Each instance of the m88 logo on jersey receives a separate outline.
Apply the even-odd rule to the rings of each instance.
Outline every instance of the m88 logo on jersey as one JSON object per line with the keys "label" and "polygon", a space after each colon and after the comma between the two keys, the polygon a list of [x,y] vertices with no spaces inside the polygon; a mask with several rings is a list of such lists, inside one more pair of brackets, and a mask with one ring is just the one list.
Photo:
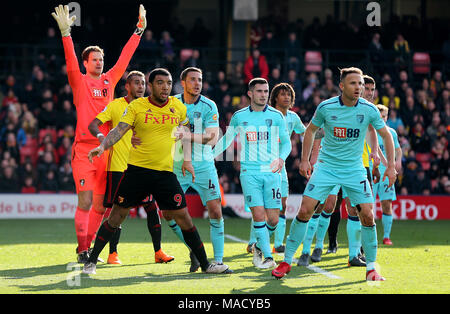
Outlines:
{"label": "m88 logo on jersey", "polygon": [[339,127],[334,127],[334,131],[333,132],[335,137],[342,138],[357,138],[359,137],[360,129],[354,128],[356,129]]}

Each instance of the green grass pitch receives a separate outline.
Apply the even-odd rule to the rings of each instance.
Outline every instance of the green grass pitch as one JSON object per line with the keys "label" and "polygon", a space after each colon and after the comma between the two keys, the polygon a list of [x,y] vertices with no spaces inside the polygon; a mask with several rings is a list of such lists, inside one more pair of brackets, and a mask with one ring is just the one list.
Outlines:
{"label": "green grass pitch", "polygon": [[[246,244],[242,242],[248,239],[250,221],[245,219],[225,219],[226,240],[224,261],[235,272],[230,275],[212,275],[199,272],[189,274],[189,260],[187,248],[179,242],[168,226],[163,222],[162,248],[167,253],[176,257],[170,264],[155,264],[152,244],[144,219],[127,219],[123,225],[121,241],[119,245],[119,257],[124,262],[122,266],[98,264],[96,275],[81,275],[81,265],[74,263],[76,242],[73,220],[0,220],[0,293],[5,294],[23,293],[28,294],[84,294],[88,293],[111,294],[299,294],[307,293],[320,294],[407,294],[429,293],[450,294],[450,254],[449,239],[450,221],[394,221],[392,232],[393,248],[381,244],[382,228],[381,221],[377,221],[379,243],[378,258],[379,269],[387,282],[372,284],[365,282],[365,268],[348,268],[347,261],[346,219],[341,221],[338,237],[339,248],[336,254],[324,255],[321,262],[313,264],[310,268],[300,267],[293,264],[292,270],[283,280],[275,280],[270,274],[270,270],[257,270],[252,264],[252,256],[246,253]],[[212,246],[209,239],[209,223],[207,219],[193,219],[203,240],[210,261],[213,256]],[[100,256],[107,260],[108,245]],[[280,262],[283,257],[275,254],[275,261]],[[301,246],[297,252],[296,257],[300,256]]]}

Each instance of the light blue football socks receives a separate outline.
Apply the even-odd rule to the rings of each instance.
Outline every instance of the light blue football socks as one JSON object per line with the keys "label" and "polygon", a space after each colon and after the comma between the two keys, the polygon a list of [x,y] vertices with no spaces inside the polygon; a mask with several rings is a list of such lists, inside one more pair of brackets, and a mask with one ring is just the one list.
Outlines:
{"label": "light blue football socks", "polygon": [[390,235],[393,222],[393,216],[391,215],[383,214],[382,217],[382,222],[384,233],[383,238],[390,238]]}
{"label": "light blue football socks", "polygon": [[308,225],[308,221],[304,221],[300,220],[296,217],[292,221],[289,234],[287,238],[286,245],[285,253],[284,262],[291,264],[295,253],[299,246],[303,241],[305,237],[307,231]]}
{"label": "light blue football socks", "polygon": [[277,227],[275,231],[274,242],[274,247],[276,248],[282,246],[284,241],[286,228],[286,216],[284,215],[280,215],[279,217],[279,221]]}
{"label": "light blue football socks", "polygon": [[214,256],[214,260],[218,263],[222,263],[223,261],[224,249],[224,221],[222,216],[220,219],[210,219],[210,237],[213,247]]}
{"label": "light blue football socks", "polygon": [[314,214],[309,221],[307,231],[304,239],[303,244],[302,254],[310,254],[312,242],[316,233],[317,228],[320,214]]}
{"label": "light blue football socks", "polygon": [[324,239],[330,223],[330,218],[332,214],[332,213],[329,214],[325,212],[322,212],[319,217],[318,222],[316,234],[316,241],[315,248],[318,248],[323,249],[323,245]]}

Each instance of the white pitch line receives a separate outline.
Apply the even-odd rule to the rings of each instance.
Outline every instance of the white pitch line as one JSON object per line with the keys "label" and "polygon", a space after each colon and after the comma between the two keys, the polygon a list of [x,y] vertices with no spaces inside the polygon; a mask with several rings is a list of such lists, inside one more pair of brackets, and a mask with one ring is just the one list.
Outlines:
{"label": "white pitch line", "polygon": [[[332,279],[340,279],[342,278],[331,273],[316,266],[310,265],[305,267],[309,268],[308,269]],[[224,236],[229,239],[236,242],[243,243],[248,243],[248,241],[246,241],[237,237],[231,235],[225,234]],[[293,261],[293,263],[297,263],[298,261],[299,260],[294,258]]]}

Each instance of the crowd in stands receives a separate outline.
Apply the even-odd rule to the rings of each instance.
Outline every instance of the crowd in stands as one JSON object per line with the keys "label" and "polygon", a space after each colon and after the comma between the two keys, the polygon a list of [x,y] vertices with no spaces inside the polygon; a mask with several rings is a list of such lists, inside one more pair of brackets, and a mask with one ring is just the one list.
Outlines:
{"label": "crowd in stands", "polygon": [[[262,19],[254,25],[251,35],[251,51],[247,59],[234,63],[232,68],[219,70],[204,76],[203,94],[215,101],[218,107],[220,126],[224,134],[234,111],[250,104],[246,94],[246,83],[253,77],[262,76],[268,80],[271,88],[279,82],[289,82],[296,92],[293,110],[299,115],[305,125],[309,123],[318,104],[327,98],[339,95],[337,68],[324,68],[317,72],[304,72],[303,56],[298,52],[303,48],[340,48],[351,43],[358,43],[360,49],[366,49],[370,54],[370,74],[377,81],[376,102],[389,107],[388,125],[397,131],[403,154],[402,167],[395,187],[399,194],[450,194],[449,165],[450,108],[450,77],[445,69],[433,69],[429,75],[415,76],[409,70],[410,52],[421,45],[408,27],[402,24],[395,36],[388,37],[389,27],[383,27],[384,31],[367,32],[344,23],[336,23],[328,19],[323,25],[315,18],[312,24],[304,27],[300,19],[287,29]],[[44,50],[29,75],[22,80],[13,72],[0,82],[0,193],[44,193],[73,192],[75,188],[70,164],[76,117],[71,88],[68,83],[59,35],[49,28],[45,41],[49,45],[58,45],[58,50]],[[145,32],[129,70],[137,69],[148,73],[152,66],[164,66],[171,70],[174,80],[173,94],[183,92],[178,77],[181,68],[188,66],[202,67],[206,63],[200,49],[193,49],[187,58],[180,58],[178,45],[207,46],[207,42],[179,42],[184,38],[199,38],[195,36],[179,36],[179,32],[164,31],[158,34],[158,41],[150,29]],[[307,182],[298,172],[303,139],[295,134],[292,138],[292,151],[286,162],[291,193],[302,193]],[[239,178],[239,162],[217,161],[217,167],[224,193],[242,193]],[[440,43],[443,61],[446,56],[446,47],[450,48],[449,41],[444,38]],[[116,87],[116,96],[124,96],[124,78]],[[199,21],[196,32],[203,32],[208,39],[208,31]],[[394,54],[390,56],[384,52],[383,45],[392,47]],[[395,67],[385,67],[386,60],[392,57]],[[283,57],[271,47],[284,47]],[[153,64],[142,69],[143,60]]]}

